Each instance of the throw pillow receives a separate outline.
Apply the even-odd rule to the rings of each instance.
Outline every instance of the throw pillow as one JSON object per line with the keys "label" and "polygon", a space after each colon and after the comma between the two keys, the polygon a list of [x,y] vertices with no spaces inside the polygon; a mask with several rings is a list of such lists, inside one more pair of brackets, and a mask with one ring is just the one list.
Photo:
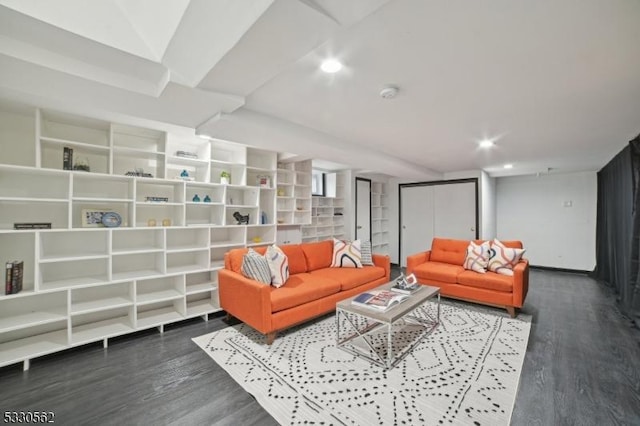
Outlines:
{"label": "throw pillow", "polygon": [[498,240],[494,239],[491,245],[491,255],[489,260],[488,269],[499,274],[510,276],[513,276],[513,268],[520,260],[526,249],[508,248]]}
{"label": "throw pillow", "polygon": [[248,278],[267,284],[271,284],[271,272],[266,258],[250,248],[248,252],[243,257],[241,269],[243,275]]}
{"label": "throw pillow", "polygon": [[271,283],[274,287],[278,288],[285,284],[289,277],[289,273],[288,258],[280,248],[274,245],[268,247],[265,254],[271,274]]}
{"label": "throw pillow", "polygon": [[357,240],[350,242],[334,239],[333,257],[331,267],[339,267],[362,268],[361,257],[361,245],[360,240]]}
{"label": "throw pillow", "polygon": [[466,251],[466,257],[463,266],[465,269],[474,271],[480,273],[486,273],[490,256],[490,242],[486,241],[481,244],[476,244],[475,242],[471,241]]}
{"label": "throw pillow", "polygon": [[370,241],[365,241],[361,242],[361,263],[364,267],[364,265],[374,266],[374,263],[372,257],[372,245]]}

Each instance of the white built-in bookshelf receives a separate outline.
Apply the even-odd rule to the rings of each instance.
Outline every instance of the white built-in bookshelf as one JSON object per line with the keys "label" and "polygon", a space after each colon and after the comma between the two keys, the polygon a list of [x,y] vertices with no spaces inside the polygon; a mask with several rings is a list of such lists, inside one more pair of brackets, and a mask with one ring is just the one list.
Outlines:
{"label": "white built-in bookshelf", "polygon": [[[180,136],[155,129],[148,129],[65,113],[0,102],[0,231],[0,264],[15,260],[24,260],[23,291],[14,295],[0,295],[0,367],[22,361],[27,369],[30,359],[75,346],[98,341],[106,345],[108,338],[152,327],[162,328],[166,324],[219,311],[217,271],[223,267],[224,253],[233,248],[271,244],[275,242],[277,221],[280,216],[276,185],[279,180],[276,153],[225,141]],[[117,212],[123,220],[119,228],[88,227],[82,216],[86,210]],[[73,158],[90,167],[90,171],[62,170],[64,147],[74,149]],[[14,230],[14,223],[51,222],[52,229]],[[234,216],[236,212],[249,218],[249,224],[238,225]],[[124,176],[138,168],[154,177]],[[296,209],[291,212],[292,221],[305,221]],[[223,170],[231,175],[229,184],[220,183]],[[295,184],[291,193],[294,197],[306,193]],[[161,197],[167,201],[148,201],[146,197]],[[179,177],[186,169],[189,181]],[[179,151],[190,152],[190,156],[181,155]]]}
{"label": "white built-in bookshelf", "polygon": [[335,184],[327,185],[331,188],[336,188],[334,193],[332,189],[327,197],[315,196],[312,199],[311,218],[311,223],[302,227],[302,238],[303,242],[311,242],[334,238],[339,239],[349,239],[346,223],[346,198],[347,175],[345,172],[337,172],[331,176],[335,178]]}
{"label": "white built-in bookshelf", "polygon": [[373,181],[371,188],[371,200],[372,250],[374,253],[385,254],[389,254],[389,244],[390,240],[389,229],[389,198],[387,188],[387,183]]}

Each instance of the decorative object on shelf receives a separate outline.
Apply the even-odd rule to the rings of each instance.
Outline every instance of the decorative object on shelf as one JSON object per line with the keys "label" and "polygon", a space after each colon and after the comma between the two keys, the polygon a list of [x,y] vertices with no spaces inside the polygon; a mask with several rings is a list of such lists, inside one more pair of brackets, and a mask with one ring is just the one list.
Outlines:
{"label": "decorative object on shelf", "polygon": [[205,196],[203,201],[206,202],[211,202],[211,197],[210,199],[209,195],[207,195]]}
{"label": "decorative object on shelf", "polygon": [[151,227],[155,227],[156,225],[156,220],[154,219],[148,219],[147,224],[147,226]]}
{"label": "decorative object on shelf", "polygon": [[150,173],[146,173],[143,168],[136,168],[135,171],[129,171],[125,173],[125,176],[129,176],[144,177],[153,178],[153,175]]}
{"label": "decorative object on shelf", "polygon": [[27,223],[14,223],[14,229],[19,230],[45,229],[51,229],[52,227],[52,223],[50,222],[45,223],[43,222],[29,222]]}
{"label": "decorative object on shelf", "polygon": [[114,212],[107,212],[103,214],[102,219],[102,224],[106,227],[119,227],[122,223],[122,219],[120,215],[118,213]]}
{"label": "decorative object on shelf", "polygon": [[252,239],[252,241],[255,243],[260,243],[262,242],[262,238],[258,236],[257,236]]}
{"label": "decorative object on shelf", "polygon": [[267,216],[266,212],[262,211],[261,214],[260,219],[261,217],[261,224],[267,224]]}
{"label": "decorative object on shelf", "polygon": [[189,175],[189,172],[185,169],[183,169],[179,176],[177,178],[182,180],[189,181],[194,181],[195,179]]}
{"label": "decorative object on shelf", "polygon": [[237,225],[248,225],[249,223],[249,218],[250,216],[248,212],[246,215],[243,215],[239,212],[237,211],[233,213],[233,217],[237,220]]}
{"label": "decorative object on shelf", "polygon": [[170,218],[166,218],[162,220],[162,225],[165,226],[171,226],[171,220]]}
{"label": "decorative object on shelf", "polygon": [[277,196],[285,196],[285,190],[283,189],[278,189],[277,192]]}
{"label": "decorative object on shelf", "polygon": [[193,202],[199,202],[201,201],[199,196],[196,193],[192,199]]}
{"label": "decorative object on shelf", "polygon": [[220,174],[220,183],[223,184],[230,184],[231,175],[230,173],[226,171],[222,171]]}
{"label": "decorative object on shelf", "polygon": [[198,159],[198,154],[194,152],[185,151],[181,150],[177,150],[175,155],[178,157],[188,158],[193,159]]}
{"label": "decorative object on shelf", "polygon": [[109,210],[90,209],[82,209],[81,214],[81,221],[82,227],[100,227],[104,226],[102,219],[104,214],[112,211]]}
{"label": "decorative object on shelf", "polygon": [[78,158],[74,165],[73,166],[73,170],[90,172],[90,168],[88,158],[86,157],[78,157]]}
{"label": "decorative object on shelf", "polygon": [[268,175],[258,175],[256,178],[256,182],[259,187],[268,188],[272,187],[271,186],[271,177]]}
{"label": "decorative object on shelf", "polygon": [[166,197],[149,196],[145,196],[145,201],[150,202],[168,202],[170,198]]}
{"label": "decorative object on shelf", "polygon": [[72,149],[68,147],[64,147],[63,152],[63,170],[73,170],[73,149]]}

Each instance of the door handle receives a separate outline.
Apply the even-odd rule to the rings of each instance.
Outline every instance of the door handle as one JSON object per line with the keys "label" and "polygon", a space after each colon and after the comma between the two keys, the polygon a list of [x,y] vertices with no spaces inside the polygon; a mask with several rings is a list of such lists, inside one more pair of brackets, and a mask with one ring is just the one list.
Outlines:
{"label": "door handle", "polygon": [[357,226],[357,229],[362,229],[362,226]]}

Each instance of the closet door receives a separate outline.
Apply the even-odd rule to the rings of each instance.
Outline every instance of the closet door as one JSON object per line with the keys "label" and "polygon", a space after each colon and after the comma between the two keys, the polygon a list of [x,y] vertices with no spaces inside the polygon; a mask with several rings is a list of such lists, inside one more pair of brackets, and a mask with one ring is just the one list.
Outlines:
{"label": "closet door", "polygon": [[445,238],[472,240],[476,238],[476,186],[475,182],[466,182],[450,184],[434,185],[434,236]]}
{"label": "closet door", "polygon": [[406,256],[430,249],[433,237],[434,210],[433,186],[409,186],[400,188],[401,206],[400,245],[400,260],[401,266],[406,267]]}

